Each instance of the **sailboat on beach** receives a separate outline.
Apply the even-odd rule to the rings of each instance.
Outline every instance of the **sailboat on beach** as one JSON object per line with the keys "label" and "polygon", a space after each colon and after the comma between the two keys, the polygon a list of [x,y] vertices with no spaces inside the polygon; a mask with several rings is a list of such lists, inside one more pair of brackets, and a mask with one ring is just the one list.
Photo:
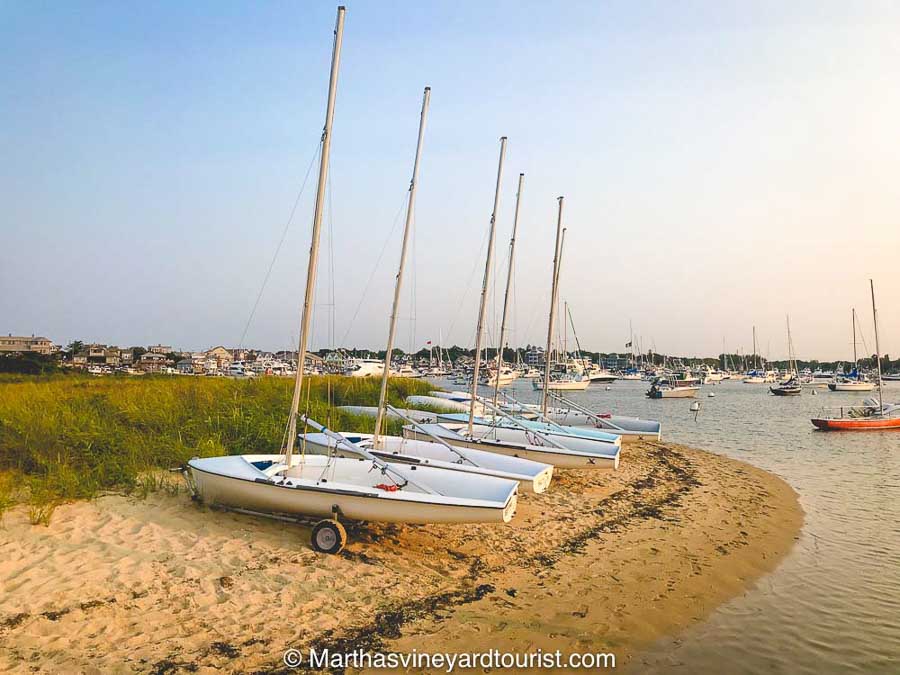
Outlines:
{"label": "sailboat on beach", "polygon": [[[372,435],[349,432],[337,432],[341,437],[384,461],[418,467],[431,467],[477,476],[492,476],[517,481],[522,489],[539,493],[546,490],[552,478],[553,467],[548,464],[476,449],[462,449],[453,446],[437,436],[429,434],[407,414],[395,409],[389,411],[423,431],[423,438],[412,439],[401,436],[391,436],[383,433],[385,417],[389,410],[387,399],[390,357],[393,353],[407,250],[414,211],[420,161],[431,89],[426,87],[424,91],[415,161],[409,190],[405,224],[402,239],[399,267],[396,277],[378,405]],[[321,433],[304,433],[302,441],[311,452],[353,457],[353,451],[330,435]]]}
{"label": "sailboat on beach", "polygon": [[[432,392],[432,397],[411,397],[406,400],[411,403],[426,398],[437,403],[467,404],[468,414],[437,415],[439,422],[433,424],[405,425],[403,432],[407,438],[422,439],[435,436],[457,447],[479,449],[551,464],[559,468],[618,468],[621,447],[621,436],[592,430],[590,434],[578,434],[562,428],[547,429],[510,415],[477,394],[477,375],[480,368],[480,351],[488,293],[494,235],[494,225],[499,195],[499,183],[505,139],[502,139],[500,167],[488,242],[488,247],[476,335],[476,345],[471,392]],[[562,227],[563,198],[559,197],[556,240],[552,281],[553,287],[550,323],[548,329],[548,354],[552,335],[560,255],[564,231]],[[545,383],[549,377],[550,361],[548,357],[545,361]],[[546,394],[543,399],[543,412],[547,409]],[[494,417],[488,418],[486,411],[493,413]]]}
{"label": "sailboat on beach", "polygon": [[[519,483],[504,478],[474,475],[424,466],[388,463],[357,444],[330,431],[300,413],[305,368],[298,367],[282,454],[254,454],[191,459],[183,472],[197,498],[209,504],[258,515],[286,518],[322,518],[312,529],[312,547],[321,552],[336,553],[344,547],[348,536],[339,519],[408,523],[509,522],[515,513]],[[321,144],[320,161],[297,362],[304,364],[311,322],[336,91],[343,32],[345,8],[340,6],[337,12],[326,114]],[[356,458],[295,453],[298,420],[327,435]]]}
{"label": "sailboat on beach", "polygon": [[826,409],[822,417],[811,419],[812,424],[819,430],[841,430],[852,431],[875,430],[900,430],[900,404],[884,404],[878,326],[878,319],[874,293],[874,283],[870,278],[870,287],[875,335],[877,372],[878,376],[877,387],[879,397],[866,399],[861,406],[843,407],[835,409]]}

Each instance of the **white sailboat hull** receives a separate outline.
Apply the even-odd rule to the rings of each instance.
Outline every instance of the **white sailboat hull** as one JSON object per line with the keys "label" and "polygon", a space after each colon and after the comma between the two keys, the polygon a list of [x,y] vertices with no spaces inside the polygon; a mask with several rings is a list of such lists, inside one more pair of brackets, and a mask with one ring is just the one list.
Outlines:
{"label": "white sailboat hull", "polygon": [[[460,455],[424,435],[422,440],[391,436],[379,436],[379,449],[373,449],[371,444],[372,434],[365,434],[338,432],[353,443],[359,445],[386,462],[429,467],[468,474],[489,476],[518,481],[521,490],[537,493],[544,493],[550,485],[553,473],[553,466],[545,463],[474,449],[460,449],[467,461],[463,460]],[[337,454],[341,456],[353,456],[333,439],[323,434],[305,434],[306,451]]]}
{"label": "white sailboat hull", "polygon": [[828,388],[832,391],[840,392],[843,391],[848,391],[852,392],[857,391],[873,391],[876,385],[872,382],[867,382],[863,381],[859,382],[851,382],[834,382],[828,384]]}
{"label": "white sailboat hull", "polygon": [[[352,520],[414,524],[508,522],[514,516],[517,500],[517,483],[484,476],[458,475],[438,469],[391,466],[400,473],[408,474],[409,480],[428,485],[443,494],[428,494],[409,485],[397,491],[387,491],[376,486],[382,481],[389,482],[379,471],[371,471],[371,462],[363,459],[331,458],[320,456],[295,457],[294,462],[283,478],[273,473],[284,469],[282,455],[247,455],[190,460],[189,465],[198,495],[208,504],[263,513],[298,517],[329,518],[336,510],[340,517]],[[254,464],[272,464],[265,469],[258,469]]]}
{"label": "white sailboat hull", "polygon": [[[566,469],[617,469],[619,465],[621,442],[604,444],[580,439],[569,439],[574,447],[567,447],[558,448],[551,445],[539,445],[529,442],[524,430],[497,429],[480,425],[473,425],[473,437],[464,436],[465,425],[450,423],[442,423],[433,425],[425,425],[428,431],[457,447],[476,449],[530,460]],[[405,437],[415,439],[424,439],[429,437],[407,426],[402,430]],[[529,437],[537,440],[541,438],[537,435],[532,433]],[[520,431],[519,434],[509,432]]]}
{"label": "white sailboat hull", "polygon": [[[449,398],[434,396],[425,396],[416,395],[407,397],[406,403],[413,406],[420,405],[426,405],[439,410],[458,412],[469,412],[470,404],[468,400],[453,400]],[[481,403],[476,402],[475,407],[475,415],[483,414],[484,411]]]}
{"label": "white sailboat hull", "polygon": [[[575,390],[579,391],[587,389],[590,384],[591,380],[585,378],[581,380],[574,380],[552,381],[549,383],[548,390]],[[532,385],[535,390],[544,390],[544,382],[539,380],[533,380]]]}
{"label": "white sailboat hull", "polygon": [[[406,408],[399,410],[404,416],[417,422],[432,422],[436,421],[436,414],[431,412]],[[355,415],[363,415],[375,418],[378,410],[377,406],[338,406],[338,409]],[[389,410],[388,409],[385,413],[388,418],[395,419],[403,419],[400,415]]]}

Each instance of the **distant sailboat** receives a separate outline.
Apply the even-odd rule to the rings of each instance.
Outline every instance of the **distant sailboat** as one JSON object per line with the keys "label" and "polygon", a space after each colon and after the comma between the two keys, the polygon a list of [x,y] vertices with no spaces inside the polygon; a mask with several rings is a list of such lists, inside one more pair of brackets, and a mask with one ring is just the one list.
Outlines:
{"label": "distant sailboat", "polygon": [[857,340],[856,319],[855,308],[852,312],[853,346],[854,365],[853,369],[848,376],[835,376],[835,381],[828,384],[828,388],[832,391],[871,391],[875,388],[875,384],[859,371],[857,351]]}
{"label": "distant sailboat", "polygon": [[802,387],[799,377],[799,373],[794,356],[789,316],[787,319],[787,333],[788,341],[789,371],[787,380],[774,387],[770,387],[770,391],[773,395],[780,396],[796,396],[802,394]]}
{"label": "distant sailboat", "polygon": [[861,406],[833,409],[827,412],[832,413],[811,420],[812,424],[820,430],[844,430],[851,431],[874,430],[900,430],[900,405],[894,404],[885,404],[883,400],[883,385],[881,367],[877,312],[875,301],[873,280],[870,280],[870,289],[872,301],[873,318],[875,330],[878,396],[877,400],[873,398],[866,399]]}

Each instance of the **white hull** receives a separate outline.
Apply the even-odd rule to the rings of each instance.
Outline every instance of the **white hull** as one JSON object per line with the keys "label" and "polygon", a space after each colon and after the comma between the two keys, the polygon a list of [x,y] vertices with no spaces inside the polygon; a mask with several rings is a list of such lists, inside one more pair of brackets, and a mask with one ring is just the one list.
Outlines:
{"label": "white hull", "polygon": [[[457,401],[442,397],[434,396],[417,396],[407,396],[406,403],[411,406],[422,405],[426,405],[435,409],[456,412],[469,412],[470,404],[468,401]],[[483,414],[483,406],[478,402],[475,403],[475,415]]]}
{"label": "white hull", "polygon": [[[400,411],[404,416],[417,422],[432,422],[436,421],[436,414],[426,411],[411,409],[401,409]],[[377,417],[378,406],[339,406],[338,409],[355,415],[363,415],[374,418]],[[385,411],[387,417],[394,419],[402,419],[401,416],[389,410]]]}
{"label": "white hull", "polygon": [[[466,475],[425,467],[412,470],[408,467],[391,466],[399,473],[407,475],[410,481],[427,485],[443,494],[429,494],[410,485],[391,493],[375,486],[386,478],[378,471],[371,471],[371,462],[363,459],[331,458],[320,456],[294,457],[294,463],[284,476],[280,475],[282,455],[247,455],[190,460],[189,464],[198,494],[208,504],[265,513],[299,517],[330,518],[336,508],[340,517],[352,520],[416,524],[453,523],[509,522],[514,514],[517,501],[517,483],[503,479]],[[273,464],[265,469],[258,469],[252,462]]]}
{"label": "white hull", "polygon": [[[620,436],[623,442],[635,442],[641,440],[661,440],[661,424],[657,421],[617,415],[592,415],[581,411],[562,408],[549,408],[546,418],[557,424],[586,429],[594,429]],[[535,404],[523,404],[504,406],[504,411],[523,420],[532,421],[538,421],[542,419],[539,415],[541,407]]]}
{"label": "white hull", "polygon": [[844,392],[872,391],[876,388],[874,382],[850,382],[839,382],[829,383],[828,387],[831,391]]}
{"label": "white hull", "polygon": [[601,417],[600,419],[575,411],[560,410],[548,413],[548,418],[556,423],[580,427],[597,429],[620,436],[623,442],[635,442],[643,440],[661,440],[661,426],[658,422],[614,415],[607,418]]}
{"label": "white hull", "polygon": [[[428,425],[428,431],[457,447],[481,450],[553,465],[558,468],[569,469],[618,469],[620,454],[617,447],[614,454],[610,452],[602,455],[596,453],[549,446],[540,446],[522,442],[507,441],[480,435],[479,432],[488,432],[491,428],[475,426],[476,438],[464,437],[465,426],[457,424]],[[413,439],[428,439],[427,435],[421,433],[410,427],[404,427],[404,436]]]}
{"label": "white hull", "polygon": [[[591,381],[586,378],[581,380],[573,380],[551,381],[548,388],[550,390],[572,390],[579,391],[587,389]],[[532,385],[535,390],[544,390],[544,382],[539,380],[533,380]]]}
{"label": "white hull", "polygon": [[650,398],[695,398],[699,390],[699,387],[678,387],[676,388],[659,390],[657,394]]}
{"label": "white hull", "polygon": [[[372,434],[338,433],[386,462],[430,467],[476,475],[483,475],[518,481],[521,490],[542,494],[549,487],[553,473],[553,465],[474,449],[461,449],[458,454],[424,435],[422,441],[393,436],[380,436],[378,449],[373,449],[371,444]],[[354,456],[340,446],[336,448],[337,442],[323,434],[305,434],[308,452],[335,453],[342,456]],[[459,454],[464,455],[467,461],[463,461]]]}

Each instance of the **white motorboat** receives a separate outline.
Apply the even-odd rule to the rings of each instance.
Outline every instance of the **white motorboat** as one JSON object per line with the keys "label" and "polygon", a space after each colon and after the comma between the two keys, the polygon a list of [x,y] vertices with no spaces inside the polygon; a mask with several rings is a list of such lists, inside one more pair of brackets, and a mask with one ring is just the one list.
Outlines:
{"label": "white motorboat", "polygon": [[[550,391],[583,391],[590,385],[591,380],[583,376],[570,377],[572,376],[565,376],[555,379],[551,379],[546,384],[546,388]],[[544,390],[546,381],[534,379],[532,385],[534,390]]]}
{"label": "white motorboat", "polygon": [[347,368],[344,372],[344,376],[357,377],[381,377],[384,372],[384,362],[376,359],[367,359],[357,358],[351,360]]}
{"label": "white motorboat", "polygon": [[683,380],[676,377],[661,376],[656,378],[652,383],[650,389],[646,392],[646,396],[652,399],[675,398],[694,398],[700,390],[700,386],[693,380]]}
{"label": "white motorboat", "polygon": [[620,376],[613,373],[605,369],[597,367],[592,367],[585,370],[585,374],[590,382],[609,383],[619,379]]}

